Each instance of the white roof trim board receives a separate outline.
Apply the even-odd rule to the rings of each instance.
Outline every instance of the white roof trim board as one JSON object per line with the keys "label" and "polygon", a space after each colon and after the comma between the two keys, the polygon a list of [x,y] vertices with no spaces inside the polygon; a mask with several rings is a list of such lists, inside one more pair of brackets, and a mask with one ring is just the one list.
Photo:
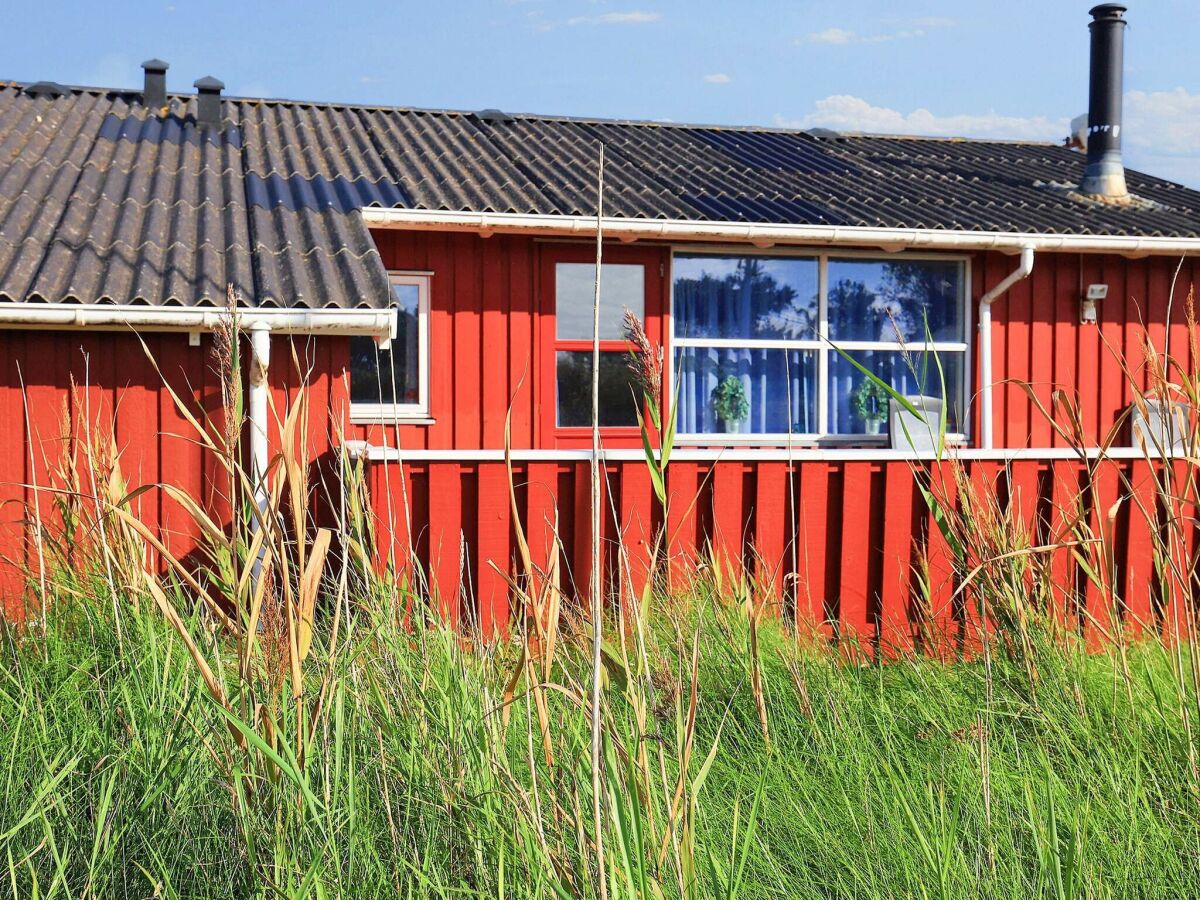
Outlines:
{"label": "white roof trim board", "polygon": [[[1028,247],[1039,251],[1102,252],[1136,256],[1155,254],[1200,254],[1200,238],[967,231],[841,226],[796,225],[679,220],[656,220],[610,217],[601,219],[604,234],[613,238],[752,243],[761,247],[783,244],[868,246],[886,249],[993,250],[1015,254]],[[367,208],[362,211],[365,224],[373,228],[470,231],[485,235],[499,233],[519,233],[552,236],[594,236],[597,226],[596,217]]]}

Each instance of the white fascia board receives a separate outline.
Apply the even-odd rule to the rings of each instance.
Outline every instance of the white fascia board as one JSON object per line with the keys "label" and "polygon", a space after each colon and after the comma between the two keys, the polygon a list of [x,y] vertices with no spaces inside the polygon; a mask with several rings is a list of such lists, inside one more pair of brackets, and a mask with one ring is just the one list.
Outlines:
{"label": "white fascia board", "polygon": [[[1027,247],[1042,251],[1115,253],[1132,256],[1155,254],[1200,255],[1200,238],[1054,234],[844,226],[792,225],[773,223],[743,223],[608,217],[601,220],[605,236],[626,239],[751,243],[764,248],[774,245],[842,245],[858,247],[878,247],[891,251],[915,249],[1018,252]],[[521,233],[545,236],[594,236],[597,225],[596,217],[390,209],[372,207],[361,210],[368,227],[408,230],[470,231],[486,236],[496,233]]]}
{"label": "white fascia board", "polygon": [[[225,310],[210,308],[174,307],[152,307],[137,305],[71,305],[32,303],[1,303],[0,308],[0,328],[14,329],[63,330],[82,329],[124,331],[200,332],[217,330],[228,316]],[[383,340],[391,339],[395,316],[390,310],[353,309],[239,309],[238,318],[242,328],[251,329],[263,324],[276,334],[326,334],[371,336]]]}

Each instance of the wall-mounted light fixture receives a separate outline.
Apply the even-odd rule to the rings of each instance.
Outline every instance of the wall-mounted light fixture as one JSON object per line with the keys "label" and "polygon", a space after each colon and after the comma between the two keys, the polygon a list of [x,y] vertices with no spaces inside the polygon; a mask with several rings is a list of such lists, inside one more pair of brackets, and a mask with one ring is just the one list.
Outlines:
{"label": "wall-mounted light fixture", "polygon": [[1081,299],[1080,316],[1080,324],[1097,324],[1097,303],[1105,299],[1108,292],[1108,284],[1089,284],[1085,294]]}

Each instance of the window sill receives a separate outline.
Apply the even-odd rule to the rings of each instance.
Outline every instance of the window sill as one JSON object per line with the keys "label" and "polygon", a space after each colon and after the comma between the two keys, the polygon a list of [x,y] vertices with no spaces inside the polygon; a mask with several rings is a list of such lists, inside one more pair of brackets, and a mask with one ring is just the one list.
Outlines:
{"label": "window sill", "polygon": [[350,412],[350,423],[357,425],[408,425],[427,426],[436,424],[437,420],[424,413],[396,413],[390,410],[382,410],[375,408],[356,409],[352,408]]}
{"label": "window sill", "polygon": [[[844,435],[769,435],[733,433],[718,433],[709,435],[676,435],[675,445],[681,447],[734,447],[823,448],[839,448],[858,447],[887,449],[889,445],[889,435],[848,434]],[[960,447],[968,445],[966,434],[946,434],[945,442],[948,447]]]}

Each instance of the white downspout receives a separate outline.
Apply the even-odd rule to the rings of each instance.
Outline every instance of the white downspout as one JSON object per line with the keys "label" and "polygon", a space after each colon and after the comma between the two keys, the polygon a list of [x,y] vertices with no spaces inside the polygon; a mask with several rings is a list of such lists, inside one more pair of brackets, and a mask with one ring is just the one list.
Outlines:
{"label": "white downspout", "polygon": [[267,470],[269,463],[268,430],[268,373],[270,361],[271,324],[267,322],[257,321],[251,325],[251,351],[249,387],[250,465],[256,503],[260,516],[265,514],[268,504]]}
{"label": "white downspout", "polygon": [[1035,252],[1033,246],[1027,245],[1021,249],[1019,266],[980,298],[978,319],[981,380],[981,443],[983,449],[991,449],[993,445],[993,399],[991,305],[1015,283],[1029,276],[1033,269]]}

